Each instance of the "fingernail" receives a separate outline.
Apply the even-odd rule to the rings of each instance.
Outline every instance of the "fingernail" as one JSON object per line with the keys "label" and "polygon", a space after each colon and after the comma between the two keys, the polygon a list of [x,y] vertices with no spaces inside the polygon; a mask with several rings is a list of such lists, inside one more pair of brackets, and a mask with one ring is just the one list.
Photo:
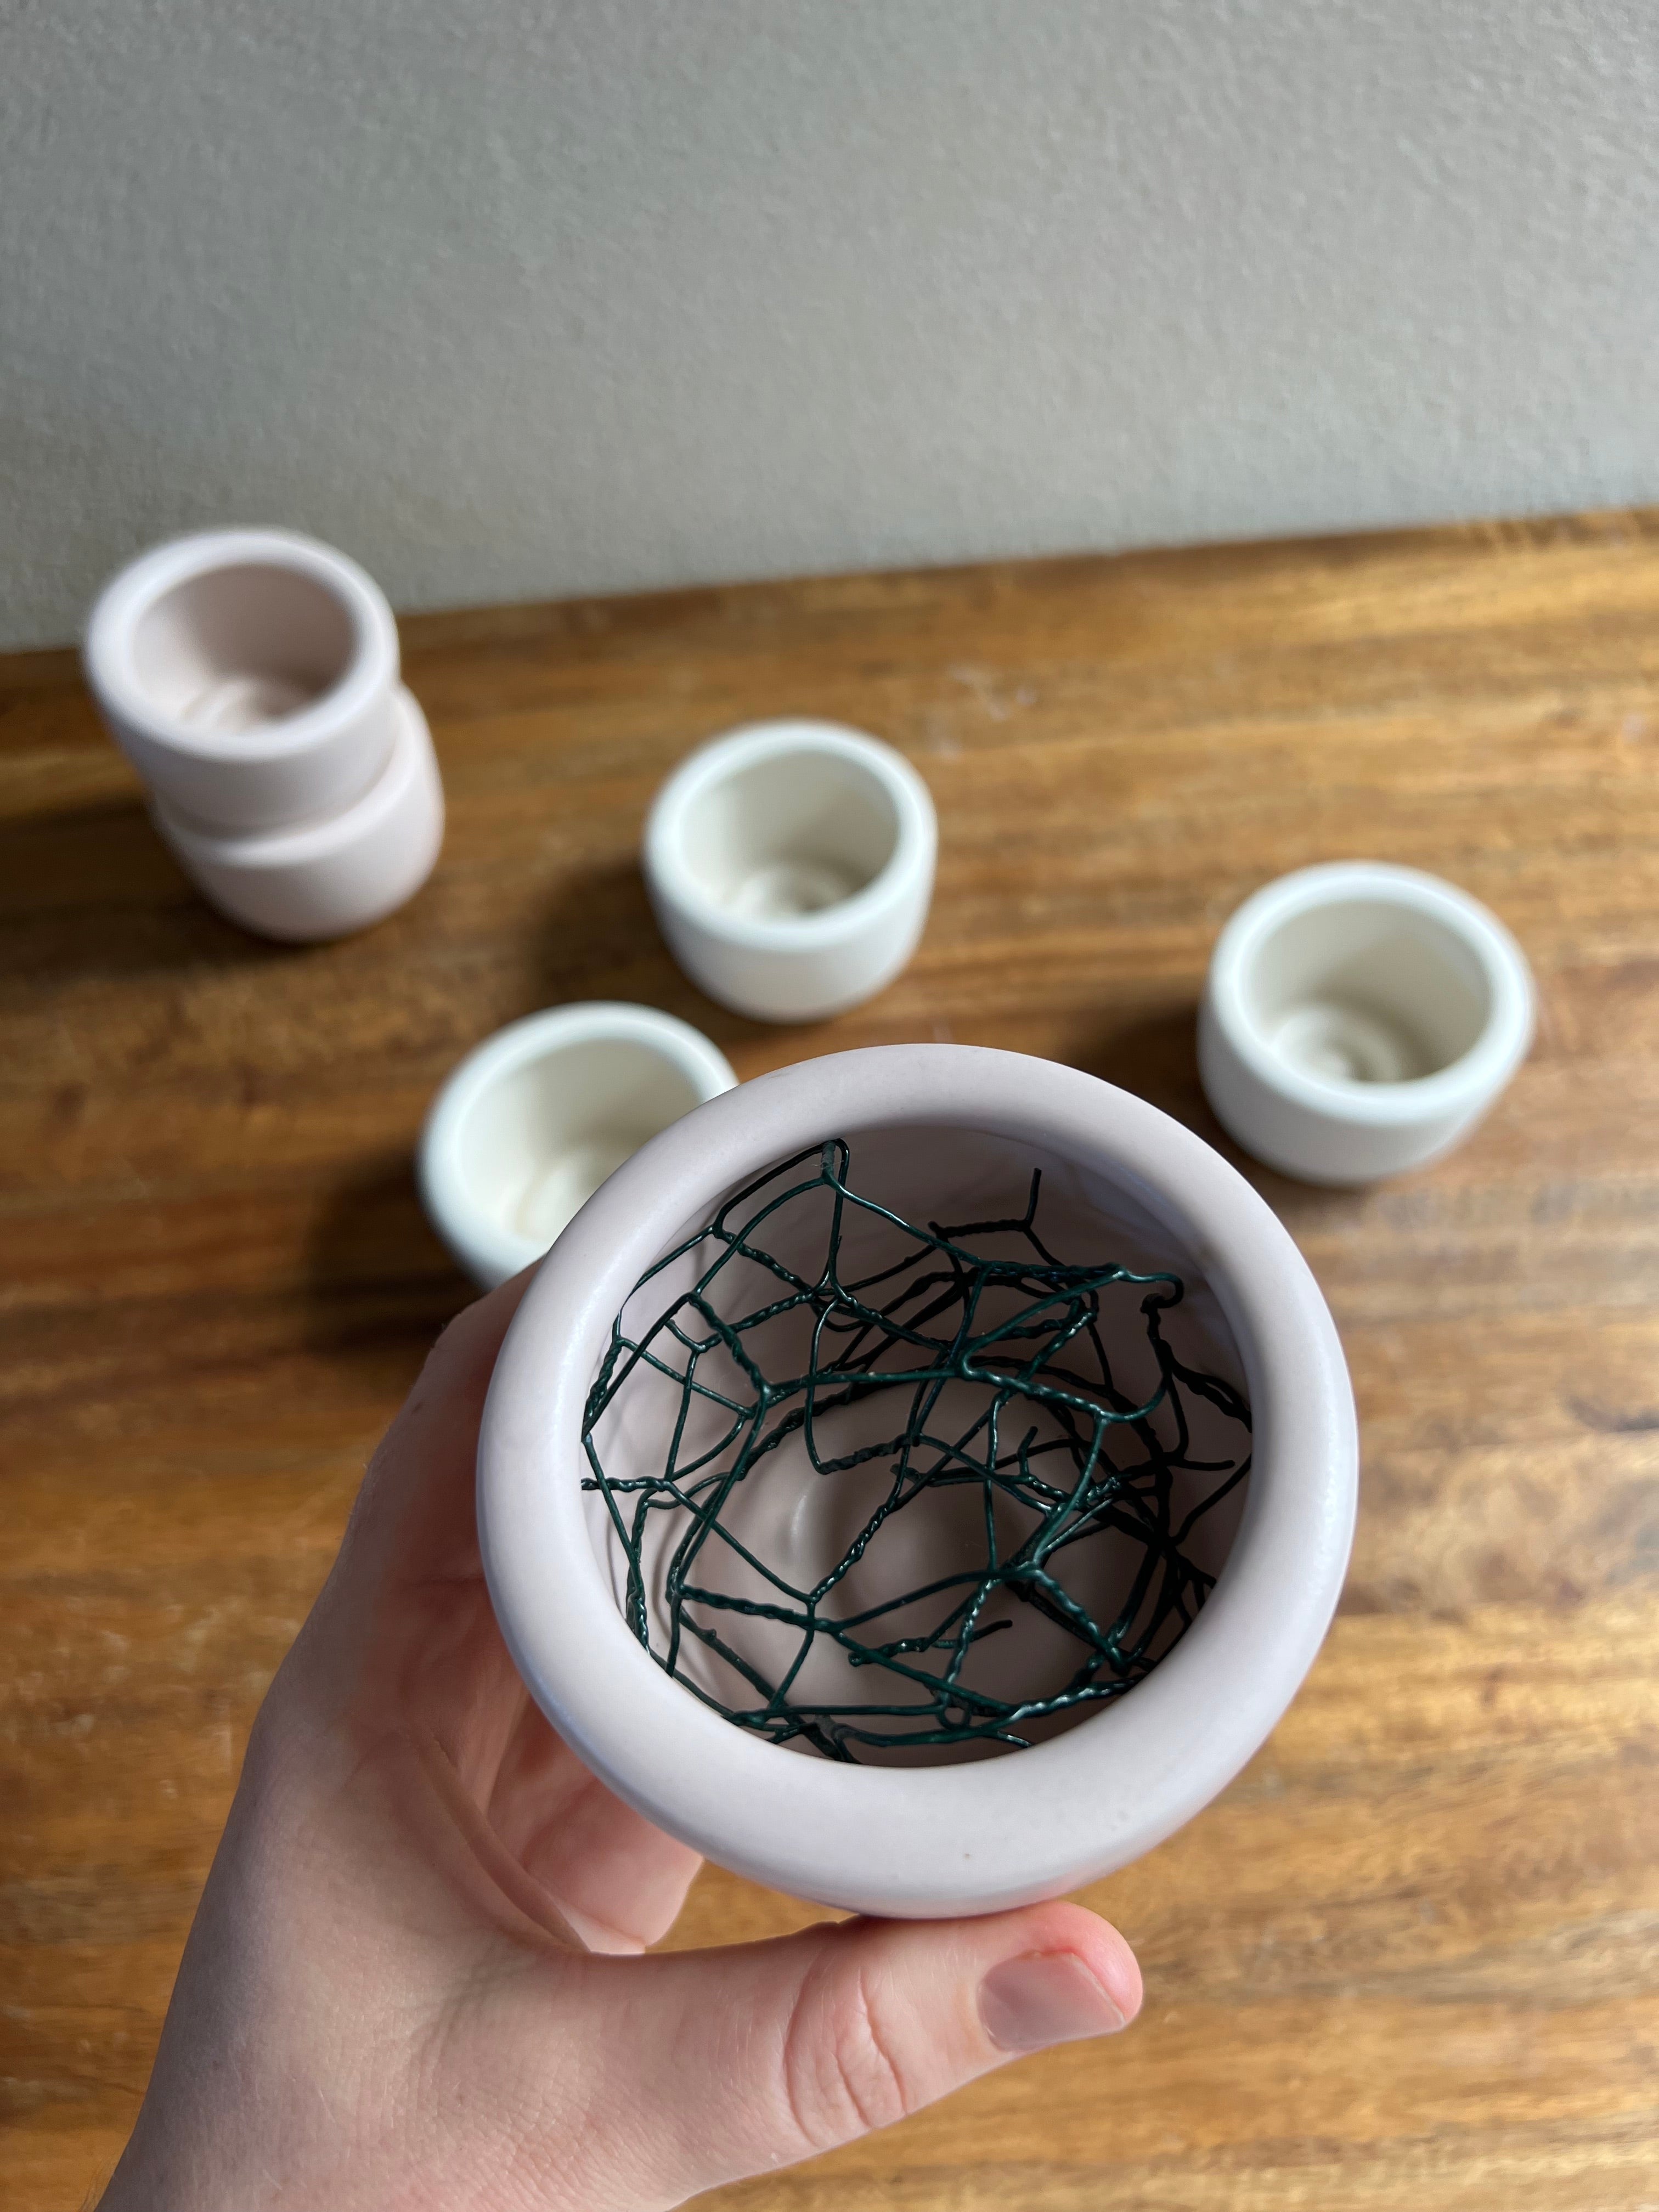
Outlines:
{"label": "fingernail", "polygon": [[1126,2015],[1093,1972],[1073,1953],[1027,1955],[1002,1962],[988,1972],[981,1985],[978,2002],[982,2023],[992,2041],[1008,2051],[1029,2051],[1066,2041],[1117,2032],[1126,2025]]}

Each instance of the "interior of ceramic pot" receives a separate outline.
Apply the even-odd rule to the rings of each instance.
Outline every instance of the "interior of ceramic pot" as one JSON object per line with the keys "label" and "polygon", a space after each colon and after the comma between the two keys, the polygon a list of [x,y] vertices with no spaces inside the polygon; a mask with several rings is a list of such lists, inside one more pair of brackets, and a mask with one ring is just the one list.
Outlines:
{"label": "interior of ceramic pot", "polygon": [[216,569],[181,580],[143,611],[133,628],[132,673],[155,707],[175,720],[205,732],[236,735],[289,717],[312,705],[341,682],[353,658],[354,634],[350,613],[339,597],[311,574],[276,563],[258,562]]}
{"label": "interior of ceramic pot", "polygon": [[[794,1750],[885,1765],[992,1756],[1085,1722],[1126,1693],[1175,1646],[1224,1565],[1245,1502],[1250,1443],[1244,1370],[1226,1320],[1188,1245],[1132,1193],[1097,1171],[999,1135],[940,1126],[866,1131],[849,1137],[838,1192],[814,1152],[728,1206],[726,1241],[704,1235],[634,1292],[618,1319],[622,1345],[594,1395],[586,1509],[594,1547],[623,1613],[677,1679],[757,1735]],[[664,1243],[667,1253],[714,1218],[713,1206]],[[1103,1279],[1114,1267],[1159,1280]]]}
{"label": "interior of ceramic pot", "polygon": [[456,1146],[473,1206],[500,1229],[543,1251],[613,1171],[650,1139],[700,1103],[700,1092],[690,1072],[667,1054],[641,1038],[599,1036],[553,1043],[519,1061],[479,1092],[467,1112]]}
{"label": "interior of ceramic pot", "polygon": [[898,834],[897,813],[884,784],[865,763],[834,750],[802,747],[740,766],[711,781],[687,806],[681,842],[684,861],[710,902],[734,915],[754,920],[787,920],[813,915],[843,902],[872,883],[892,856]]}
{"label": "interior of ceramic pot", "polygon": [[1491,992],[1481,966],[1463,939],[1435,917],[1386,899],[1359,897],[1293,914],[1265,935],[1253,954],[1246,980],[1247,1005],[1268,1048],[1301,1072],[1328,1081],[1372,1085],[1413,1081],[1448,1067],[1474,1046],[1490,1015]]}

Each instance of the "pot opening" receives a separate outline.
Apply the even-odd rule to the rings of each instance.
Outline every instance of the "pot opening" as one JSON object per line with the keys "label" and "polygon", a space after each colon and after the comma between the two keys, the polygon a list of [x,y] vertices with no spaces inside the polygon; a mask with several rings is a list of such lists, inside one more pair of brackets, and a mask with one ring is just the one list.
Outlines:
{"label": "pot opening", "polygon": [[865,763],[833,750],[806,746],[732,769],[711,781],[687,808],[680,842],[684,863],[711,903],[735,918],[763,921],[795,921],[840,906],[866,888],[890,862],[897,842],[898,820],[891,797],[878,776]]}
{"label": "pot opening", "polygon": [[278,563],[249,562],[207,571],[179,582],[143,611],[133,629],[131,648],[133,674],[155,707],[194,730],[227,736],[244,734],[301,713],[333,690],[345,677],[355,654],[355,634],[349,610],[341,599],[311,574]]}
{"label": "pot opening", "polygon": [[860,1131],[768,1169],[685,1229],[626,1302],[588,1407],[587,1525],[620,1609],[659,1663],[736,1724],[789,1749],[866,1764],[928,1764],[992,1756],[1063,1732],[1131,1692],[1185,1633],[1226,1561],[1244,1504],[1251,1443],[1242,1361],[1218,1302],[1182,1241],[1127,1189],[1031,1145],[962,1127]]}
{"label": "pot opening", "polygon": [[1382,898],[1358,897],[1292,914],[1266,935],[1254,951],[1244,981],[1249,1017],[1269,1049],[1299,1073],[1338,1084],[1390,1085],[1416,1080],[1443,1071],[1473,1049],[1491,1016],[1491,988],[1474,954],[1457,933],[1431,915]]}
{"label": "pot opening", "polygon": [[604,1181],[647,1140],[700,1103],[700,1092],[690,1073],[658,1046],[635,1037],[599,1035],[554,1042],[522,1059],[479,1094],[465,1114],[457,1140],[463,1176],[471,1204],[498,1230],[543,1250],[553,1241]]}

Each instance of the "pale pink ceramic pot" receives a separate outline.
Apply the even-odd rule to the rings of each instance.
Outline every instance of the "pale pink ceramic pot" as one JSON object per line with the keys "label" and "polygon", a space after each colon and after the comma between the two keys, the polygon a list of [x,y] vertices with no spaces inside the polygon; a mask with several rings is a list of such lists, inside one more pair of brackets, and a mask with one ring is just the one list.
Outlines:
{"label": "pale pink ceramic pot", "polygon": [[[596,1773],[649,1819],[733,1871],[796,1895],[878,1915],[935,1916],[986,1911],[1051,1897],[1126,1865],[1196,1814],[1259,1750],[1313,1663],[1340,1595],[1352,1540],[1358,1484],[1354,1408],[1340,1345],[1319,1288],[1286,1231],[1249,1184],[1202,1140],[1144,1102],[1072,1069],[1025,1055],[948,1045],[865,1049],[799,1064],[716,1097],[651,1140],[607,1181],[560,1236],[528,1291],[499,1358],[482,1425],[477,1492],[484,1565],[499,1621],[523,1677],[550,1720]],[[1065,1258],[1109,1256],[1128,1267],[1173,1268],[1185,1281],[1182,1354],[1246,1392],[1253,1414],[1254,1473],[1210,1565],[1219,1578],[1194,1623],[1152,1672],[1116,1701],[1030,1747],[934,1764],[848,1765],[750,1735],[676,1681],[637,1640],[620,1610],[623,1562],[603,1499],[584,1488],[584,1409],[617,1321],[643,1273],[769,1164],[836,1135],[852,1145],[851,1182],[911,1221],[988,1220],[1021,1211],[1034,1165],[1044,1170],[1040,1225]],[[784,1510],[772,1536],[810,1553],[822,1476],[780,1465],[754,1500]],[[611,1437],[608,1471],[647,1470],[664,1438],[647,1420]]]}
{"label": "pale pink ceramic pot", "polygon": [[395,621],[382,591],[358,564],[335,549],[284,529],[206,530],[150,548],[105,585],[88,617],[83,651],[85,672],[107,727],[167,812],[204,833],[234,836],[278,831],[351,807],[381,778],[399,738],[399,650]]}

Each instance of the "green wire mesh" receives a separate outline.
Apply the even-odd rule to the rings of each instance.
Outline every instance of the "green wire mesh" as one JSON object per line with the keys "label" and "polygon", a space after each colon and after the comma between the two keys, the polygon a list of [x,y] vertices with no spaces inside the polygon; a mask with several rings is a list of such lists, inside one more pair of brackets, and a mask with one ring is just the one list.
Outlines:
{"label": "green wire mesh", "polygon": [[[1203,1604],[1215,1578],[1187,1550],[1200,1522],[1249,1477],[1249,1409],[1232,1382],[1182,1362],[1163,1327],[1185,1291],[1176,1274],[1060,1262],[1038,1233],[1039,1170],[1018,1218],[917,1226],[852,1188],[849,1146],[838,1137],[766,1170],[643,1276],[619,1318],[585,1412],[586,1487],[603,1498],[627,1567],[622,1606],[633,1632],[669,1674],[744,1730],[838,1759],[1018,1747],[1127,1692],[1173,1647]],[[787,1445],[827,1485],[857,1483],[851,1539],[803,1585],[740,1524],[755,1486],[781,1479]],[[858,1603],[856,1586],[911,1516],[948,1510],[951,1538],[902,1553],[942,1570]],[[1042,1680],[1010,1683],[986,1663],[985,1646],[1013,1626],[1024,1608],[1051,1629]],[[666,1392],[645,1471],[611,1472],[603,1462],[640,1458],[617,1443],[631,1392]],[[767,1231],[810,1199],[824,1206],[822,1266],[781,1259]],[[683,1261],[691,1284],[636,1334],[624,1325],[641,1292]],[[899,1255],[861,1273],[848,1259],[848,1231],[883,1224]],[[1138,1364],[1152,1387],[1128,1389],[1120,1378]],[[767,1372],[782,1349],[789,1371]]]}

